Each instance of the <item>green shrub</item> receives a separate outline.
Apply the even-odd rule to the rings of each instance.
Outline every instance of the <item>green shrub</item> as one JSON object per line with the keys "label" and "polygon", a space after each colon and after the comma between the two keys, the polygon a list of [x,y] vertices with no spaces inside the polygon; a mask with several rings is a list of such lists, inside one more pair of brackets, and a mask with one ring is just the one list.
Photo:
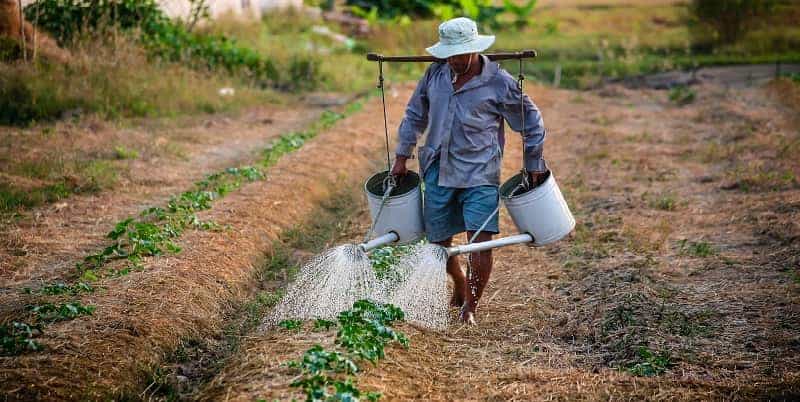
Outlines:
{"label": "green shrub", "polygon": [[0,62],[8,62],[17,60],[23,57],[22,56],[21,47],[19,41],[13,38],[5,36],[0,36]]}
{"label": "green shrub", "polygon": [[26,125],[38,121],[49,120],[60,116],[69,110],[85,106],[80,99],[70,97],[62,98],[56,93],[39,90],[35,84],[19,76],[2,74],[0,78],[0,125]]}
{"label": "green shrub", "polygon": [[498,26],[497,17],[506,10],[502,7],[493,6],[493,0],[452,0],[430,1],[368,0],[347,0],[346,4],[355,10],[356,14],[362,14],[365,18],[370,14],[382,19],[397,19],[405,17],[430,18],[435,17],[445,20],[458,16],[465,16],[494,28]]}
{"label": "green shrub", "polygon": [[277,70],[271,60],[263,57],[254,50],[240,46],[232,39],[219,35],[207,35],[191,32],[183,25],[169,19],[159,8],[155,0],[39,0],[25,8],[26,18],[56,37],[61,44],[69,43],[84,35],[100,33],[106,30],[114,29],[139,32],[139,38],[151,54],[168,61],[183,62],[199,68],[217,69],[222,68],[250,79],[261,86],[272,86],[279,80]]}
{"label": "green shrub", "polygon": [[[728,44],[736,42],[750,29],[755,25],[759,18],[769,13],[775,7],[775,0],[692,0],[689,10],[694,22],[700,27],[711,31],[715,36],[716,41],[723,44]],[[695,42],[700,42],[705,38],[699,37],[708,31],[700,30],[694,30]]]}

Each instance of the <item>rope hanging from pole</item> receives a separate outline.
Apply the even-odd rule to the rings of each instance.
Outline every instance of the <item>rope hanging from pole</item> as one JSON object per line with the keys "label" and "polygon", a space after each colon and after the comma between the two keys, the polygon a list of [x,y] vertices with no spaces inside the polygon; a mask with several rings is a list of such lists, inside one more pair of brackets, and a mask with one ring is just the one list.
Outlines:
{"label": "rope hanging from pole", "polygon": [[383,62],[382,60],[378,62],[379,72],[379,79],[378,88],[380,88],[383,108],[384,129],[385,133],[385,141],[387,164],[387,171],[391,172],[391,161],[389,145],[388,123],[386,106],[385,95],[385,90],[383,70]]}
{"label": "rope hanging from pole", "polygon": [[521,127],[520,132],[523,137],[522,146],[522,168],[521,173],[522,179],[521,183],[526,191],[529,189],[532,183],[529,183],[528,174],[525,164],[525,144],[524,140],[525,128],[525,114],[524,101],[525,97],[524,88],[524,81],[525,79],[523,65],[523,59],[519,57],[518,87],[520,91],[520,107]]}

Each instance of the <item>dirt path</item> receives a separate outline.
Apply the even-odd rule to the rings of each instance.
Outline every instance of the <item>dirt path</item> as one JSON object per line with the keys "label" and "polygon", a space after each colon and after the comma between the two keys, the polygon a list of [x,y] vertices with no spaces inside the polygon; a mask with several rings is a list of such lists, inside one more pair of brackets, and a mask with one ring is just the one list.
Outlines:
{"label": "dirt path", "polygon": [[197,118],[176,125],[144,122],[133,128],[118,128],[99,123],[89,123],[87,127],[58,127],[53,130],[65,132],[59,134],[52,145],[30,144],[30,149],[23,146],[22,152],[34,153],[55,146],[69,147],[70,152],[96,153],[112,151],[114,144],[124,143],[143,150],[142,157],[126,162],[126,171],[116,189],[91,195],[76,195],[56,204],[44,206],[27,212],[25,217],[0,229],[0,292],[8,292],[36,282],[57,279],[68,273],[83,256],[98,249],[111,226],[117,221],[136,214],[146,207],[163,204],[168,197],[190,189],[192,183],[208,174],[257,159],[257,153],[273,139],[290,131],[303,129],[318,118],[323,108],[305,107],[301,109],[281,108],[272,106],[250,111],[236,118],[222,117]]}
{"label": "dirt path", "polygon": [[[800,396],[800,280],[800,164],[795,157],[800,139],[791,117],[759,88],[729,90],[704,85],[692,107],[670,105],[665,92],[627,90],[613,86],[590,94],[531,87],[530,92],[543,110],[550,134],[545,154],[579,223],[572,238],[541,250],[516,247],[497,250],[495,270],[478,315],[477,328],[455,324],[443,333],[425,332],[407,325],[402,328],[410,335],[411,349],[392,348],[383,362],[358,377],[363,389],[382,391],[387,400],[434,400],[761,399],[789,400]],[[225,369],[202,391],[202,400],[286,399],[295,393],[288,385],[296,373],[281,364],[327,338],[313,333],[288,333],[280,330],[249,336],[239,354],[228,359]],[[519,142],[515,138],[506,146],[505,175],[519,168]],[[502,231],[512,234],[514,226],[503,213]]]}
{"label": "dirt path", "polygon": [[[99,290],[80,298],[82,302],[97,307],[93,315],[46,326],[44,337],[38,339],[45,347],[45,351],[12,357],[0,357],[0,390],[9,399],[102,399],[136,394],[147,386],[146,375],[186,338],[202,339],[220,333],[225,324],[225,317],[233,307],[250,298],[256,283],[254,278],[277,235],[304,220],[313,209],[333,192],[347,187],[357,192],[361,179],[374,169],[373,157],[381,146],[381,137],[375,129],[383,124],[379,105],[374,98],[361,112],[341,122],[294,152],[286,155],[268,171],[266,180],[249,183],[215,203],[212,209],[199,214],[202,220],[211,219],[227,229],[216,231],[189,231],[178,240],[182,253],[144,259],[144,270],[115,278],[103,278],[95,284]],[[407,97],[411,88],[403,88],[400,95]]]}

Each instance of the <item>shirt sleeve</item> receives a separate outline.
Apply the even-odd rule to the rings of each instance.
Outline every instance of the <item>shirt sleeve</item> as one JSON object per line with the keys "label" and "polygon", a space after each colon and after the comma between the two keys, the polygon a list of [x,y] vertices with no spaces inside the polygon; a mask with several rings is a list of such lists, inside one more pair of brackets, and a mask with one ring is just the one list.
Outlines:
{"label": "shirt sleeve", "polygon": [[[512,129],[521,133],[524,145],[524,164],[526,170],[534,172],[543,172],[547,170],[547,166],[543,156],[544,141],[546,132],[540,111],[527,95],[522,94],[515,79],[505,72],[504,94],[499,95],[501,100],[499,108],[502,115]],[[520,96],[524,97],[524,106],[521,110],[520,101]],[[523,128],[523,115],[524,117],[524,131]]]}
{"label": "shirt sleeve", "polygon": [[418,139],[426,129],[428,124],[429,103],[428,92],[428,84],[434,65],[431,65],[419,82],[407,106],[404,117],[400,124],[398,131],[398,143],[395,151],[396,155],[401,156],[410,157],[416,144]]}

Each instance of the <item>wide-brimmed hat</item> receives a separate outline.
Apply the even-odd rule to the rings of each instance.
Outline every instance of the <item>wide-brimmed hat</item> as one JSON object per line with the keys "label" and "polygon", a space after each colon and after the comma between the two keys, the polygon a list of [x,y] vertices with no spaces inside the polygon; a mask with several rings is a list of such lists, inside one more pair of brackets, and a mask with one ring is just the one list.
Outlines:
{"label": "wide-brimmed hat", "polygon": [[444,59],[456,55],[481,52],[489,48],[495,42],[495,36],[491,35],[479,35],[476,24],[473,20],[463,17],[459,17],[443,22],[439,27],[439,33],[440,41],[434,45],[425,50],[436,58]]}

